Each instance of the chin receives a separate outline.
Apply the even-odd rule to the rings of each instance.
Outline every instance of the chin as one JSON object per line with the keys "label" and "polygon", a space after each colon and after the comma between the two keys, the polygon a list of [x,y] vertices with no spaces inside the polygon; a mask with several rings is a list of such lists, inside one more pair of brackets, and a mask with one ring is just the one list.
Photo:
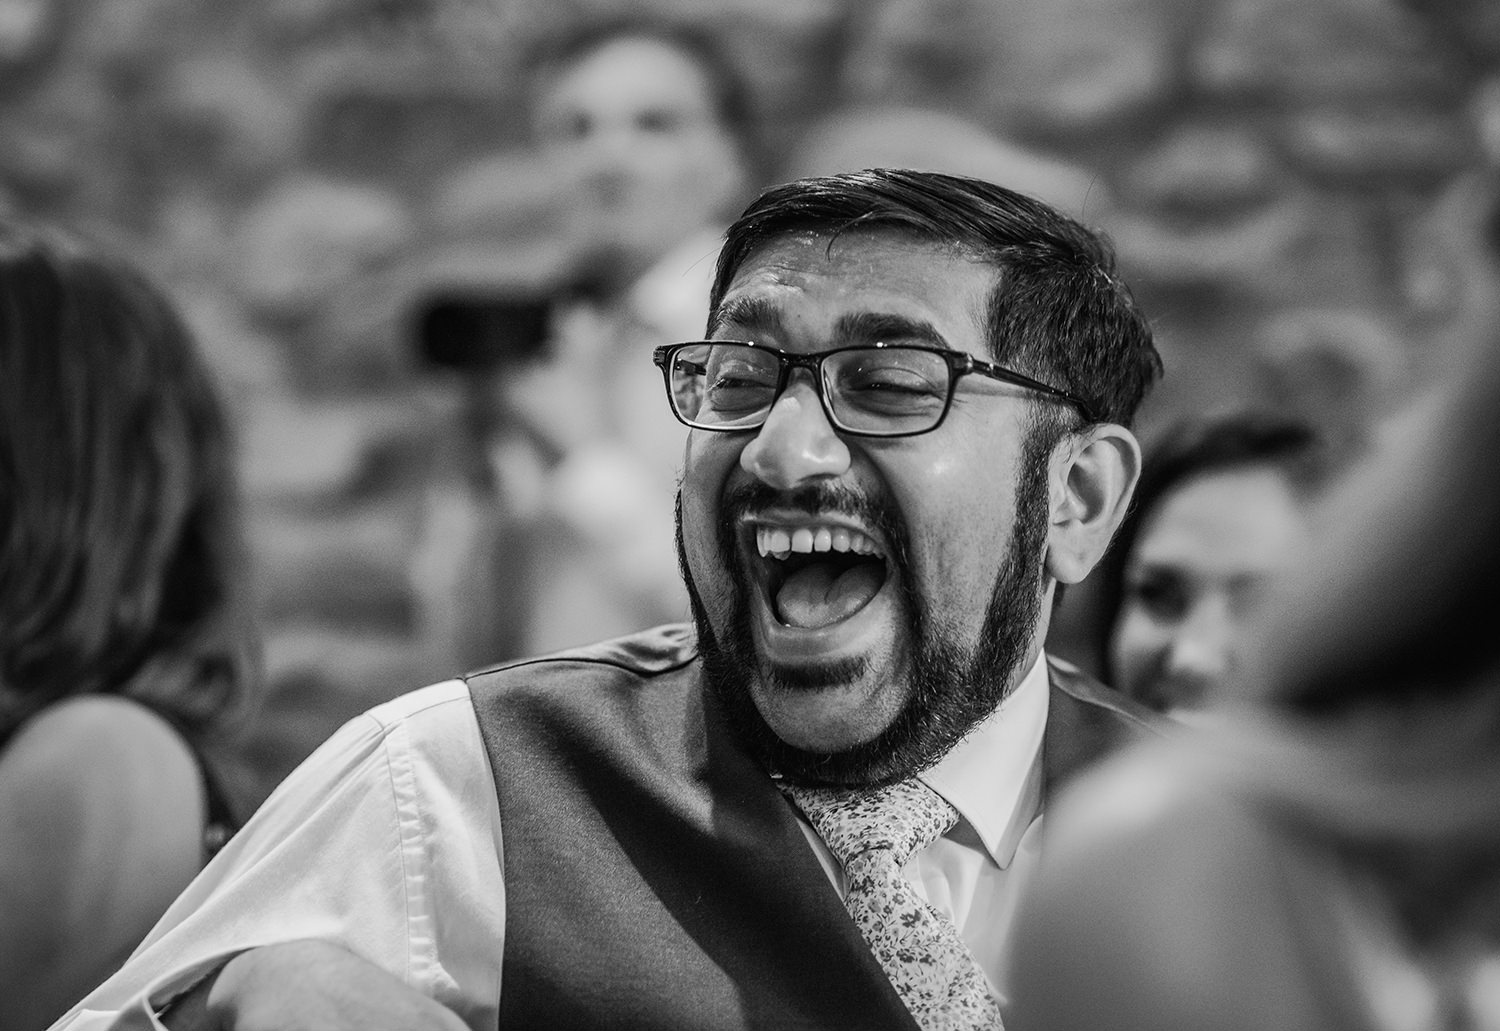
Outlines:
{"label": "chin", "polygon": [[749,688],[756,710],[772,733],[787,746],[808,753],[831,756],[871,743],[886,732],[902,711],[907,693],[893,690],[899,679],[884,681],[892,695],[886,697],[879,686],[862,682],[837,681],[814,687],[803,682],[794,687],[759,683]]}

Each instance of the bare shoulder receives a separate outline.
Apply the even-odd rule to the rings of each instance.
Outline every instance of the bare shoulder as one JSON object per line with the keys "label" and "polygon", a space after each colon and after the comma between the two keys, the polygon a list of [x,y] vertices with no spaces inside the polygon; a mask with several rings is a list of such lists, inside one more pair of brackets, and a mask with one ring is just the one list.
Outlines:
{"label": "bare shoulder", "polygon": [[180,734],[165,720],[138,703],[114,696],[84,696],[59,702],[28,722],[0,756],[0,806],[17,818],[30,818],[44,823],[59,848],[72,847],[89,852],[97,848],[118,863],[131,857],[118,851],[136,845],[147,847],[154,838],[173,851],[188,840],[196,854],[202,825],[203,789],[195,757]]}
{"label": "bare shoulder", "polygon": [[196,783],[196,762],[185,740],[165,719],[135,701],[116,696],[91,695],[62,700],[31,719],[15,737],[3,755],[4,771],[15,776],[36,775],[54,788],[65,790],[71,785],[87,789],[91,796],[103,791],[106,795],[142,786],[167,787],[180,780]]}
{"label": "bare shoulder", "polygon": [[[100,696],[68,699],[31,718],[0,755],[0,827],[0,924],[11,939],[30,946],[0,960],[0,982],[30,985],[29,1006],[60,1011],[109,974],[140,941],[201,867],[204,801],[198,766],[185,740],[164,720],[139,704],[124,699]],[[6,1023],[6,1009],[0,1005],[0,1023]]]}

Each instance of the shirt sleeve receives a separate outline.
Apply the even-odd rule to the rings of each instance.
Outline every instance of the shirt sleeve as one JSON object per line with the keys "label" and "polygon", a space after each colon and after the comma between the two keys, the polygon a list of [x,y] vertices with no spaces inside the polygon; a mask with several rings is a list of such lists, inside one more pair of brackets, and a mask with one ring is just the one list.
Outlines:
{"label": "shirt sleeve", "polygon": [[345,725],[285,780],[248,823],[188,887],[119,971],[54,1024],[51,1031],[162,1031],[153,1012],[220,963],[248,948],[309,938],[332,941],[378,965],[453,1010],[474,1029],[496,1026],[504,923],[501,837],[495,787],[465,684],[450,680],[381,705]]}

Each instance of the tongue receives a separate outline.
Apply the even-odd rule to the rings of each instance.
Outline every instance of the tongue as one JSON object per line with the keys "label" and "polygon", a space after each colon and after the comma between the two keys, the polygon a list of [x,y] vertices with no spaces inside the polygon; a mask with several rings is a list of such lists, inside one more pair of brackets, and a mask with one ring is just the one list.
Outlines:
{"label": "tongue", "polygon": [[804,566],[788,575],[776,598],[779,617],[786,625],[810,629],[824,627],[853,615],[874,597],[884,582],[884,568],[879,562],[860,562],[848,567],[824,561]]}

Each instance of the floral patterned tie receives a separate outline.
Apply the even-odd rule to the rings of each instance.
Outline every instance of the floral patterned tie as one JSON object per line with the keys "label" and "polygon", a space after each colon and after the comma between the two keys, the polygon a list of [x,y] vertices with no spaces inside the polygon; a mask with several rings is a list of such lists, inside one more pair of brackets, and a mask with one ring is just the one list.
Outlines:
{"label": "floral patterned tie", "polygon": [[1002,1028],[1000,1013],[983,974],[952,922],[927,904],[900,873],[906,862],[956,823],[958,814],[951,805],[914,777],[891,786],[872,790],[812,788],[782,783],[782,790],[791,797],[844,867],[848,883],[845,905],[904,1003],[924,1031],[951,1031]]}

